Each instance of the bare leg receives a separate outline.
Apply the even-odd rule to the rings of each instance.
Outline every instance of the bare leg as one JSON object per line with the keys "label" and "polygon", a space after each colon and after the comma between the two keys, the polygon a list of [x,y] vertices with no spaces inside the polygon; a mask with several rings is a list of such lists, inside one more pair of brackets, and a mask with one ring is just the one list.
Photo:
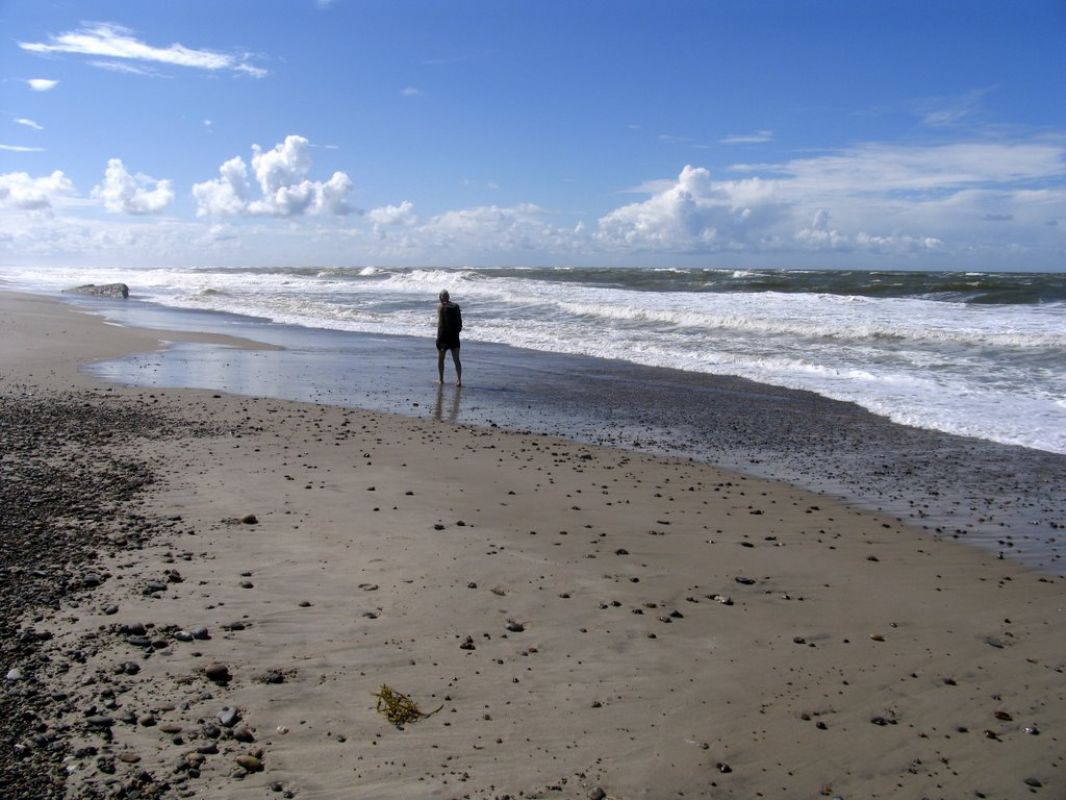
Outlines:
{"label": "bare leg", "polygon": [[[452,348],[451,351],[456,373],[456,386],[462,386],[462,369],[459,352],[458,348]],[[441,369],[441,382],[443,382],[443,366]],[[443,362],[443,353],[442,355],[442,364]]]}
{"label": "bare leg", "polygon": [[443,349],[438,349],[438,370],[439,378],[438,383],[443,385],[444,379],[444,374],[445,352]]}

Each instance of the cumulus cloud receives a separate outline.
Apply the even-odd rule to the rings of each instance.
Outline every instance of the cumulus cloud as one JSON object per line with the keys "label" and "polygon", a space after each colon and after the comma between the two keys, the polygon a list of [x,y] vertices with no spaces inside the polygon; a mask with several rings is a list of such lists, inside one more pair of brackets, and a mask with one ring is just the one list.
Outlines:
{"label": "cumulus cloud", "polygon": [[713,181],[708,170],[686,164],[675,182],[652,195],[649,199],[617,208],[599,219],[597,239],[608,246],[683,252],[732,249],[756,237],[780,217],[783,207],[777,199],[774,182],[753,178],[740,181]]}
{"label": "cumulus cloud", "polygon": [[51,175],[35,178],[24,172],[9,173],[0,175],[0,204],[22,210],[47,210],[52,208],[53,201],[62,196],[73,193],[74,189],[72,182],[61,171],[55,170]]}
{"label": "cumulus cloud", "polygon": [[27,84],[33,91],[44,92],[54,89],[58,85],[59,81],[57,80],[38,78],[28,79]]}
{"label": "cumulus cloud", "polygon": [[797,242],[815,249],[841,249],[848,246],[848,237],[837,230],[832,228],[830,224],[830,213],[824,209],[819,209],[815,214],[810,225],[797,231],[795,237]]}
{"label": "cumulus cloud", "polygon": [[172,202],[174,196],[169,179],[156,181],[143,174],[130,175],[120,158],[113,158],[108,161],[103,182],[92,189],[92,196],[102,202],[107,211],[114,213],[125,213],[137,215],[157,213],[166,209]]}
{"label": "cumulus cloud", "polygon": [[411,202],[405,200],[399,205],[388,205],[373,209],[367,212],[367,217],[376,225],[397,225],[408,226],[418,223],[418,218],[414,213],[414,207]]}
{"label": "cumulus cloud", "polygon": [[131,29],[112,23],[94,23],[84,25],[76,30],[49,37],[48,42],[19,42],[19,47],[26,51],[38,54],[66,53],[93,56],[130,61],[138,61],[212,71],[227,70],[258,77],[266,76],[266,71],[250,63],[250,54],[231,54],[208,50],[189,48],[179,43],[174,43],[164,47],[149,45],[137,39]]}
{"label": "cumulus cloud", "polygon": [[344,215],[353,211],[346,198],[354,185],[346,173],[337,171],[326,182],[309,179],[311,163],[308,140],[301,136],[291,135],[269,151],[253,145],[251,168],[261,193],[260,199],[251,199],[247,164],[238,155],[221,165],[219,178],[193,185],[193,193],[198,201],[198,216],[243,213],[284,217],[295,217],[307,214],[325,214]]}
{"label": "cumulus cloud", "polygon": [[938,250],[942,245],[941,240],[935,237],[929,237],[911,236],[902,234],[882,235],[872,235],[865,232],[859,232],[855,237],[855,243],[860,247],[872,251],[882,253],[903,253]]}
{"label": "cumulus cloud", "polygon": [[191,190],[198,203],[197,216],[231,215],[241,213],[247,210],[249,190],[247,175],[247,167],[243,159],[238,156],[230,159],[222,164],[219,170],[220,177],[216,179],[194,184]]}

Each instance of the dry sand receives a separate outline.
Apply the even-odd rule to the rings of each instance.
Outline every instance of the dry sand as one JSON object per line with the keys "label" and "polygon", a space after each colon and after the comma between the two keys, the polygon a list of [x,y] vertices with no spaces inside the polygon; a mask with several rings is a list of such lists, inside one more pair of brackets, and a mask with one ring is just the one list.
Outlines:
{"label": "dry sand", "polygon": [[[77,391],[89,402],[146,406],[173,418],[217,426],[215,435],[132,436],[111,446],[148,464],[157,478],[138,513],[172,519],[169,532],[140,549],[120,548],[101,557],[102,585],[70,596],[61,610],[33,624],[55,635],[43,646],[61,668],[40,677],[68,696],[54,707],[78,746],[96,747],[96,755],[68,758],[68,796],[135,788],[145,796],[260,798],[287,792],[298,798],[533,797],[558,798],[1002,798],[1066,796],[1066,583],[815,494],[701,465],[536,437],[331,407],[191,391],[107,388],[76,371],[83,360],[154,348],[178,334],[125,330],[44,299],[1,295],[0,300],[0,389],[5,395]],[[376,711],[374,695],[383,684],[408,695],[430,716],[397,729]],[[224,707],[237,708],[241,720],[215,740],[204,729]],[[144,624],[156,648],[130,645],[117,626]],[[115,718],[109,737],[91,729],[84,714],[90,706]],[[224,686],[208,679],[204,668],[219,663],[233,676]],[[234,759],[258,752],[263,770],[247,772]],[[117,756],[115,774],[99,772],[99,757]],[[212,741],[219,752],[184,759]],[[129,660],[141,667],[135,675],[116,671]],[[183,640],[201,625],[211,638]]]}

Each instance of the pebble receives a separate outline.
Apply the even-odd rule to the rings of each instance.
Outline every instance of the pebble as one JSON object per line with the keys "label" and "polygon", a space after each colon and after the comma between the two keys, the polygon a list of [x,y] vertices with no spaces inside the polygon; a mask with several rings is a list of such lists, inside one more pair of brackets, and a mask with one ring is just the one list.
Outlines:
{"label": "pebble", "polygon": [[227,684],[232,678],[228,666],[219,662],[213,662],[203,669],[207,678],[212,681],[219,684]]}
{"label": "pebble", "polygon": [[596,787],[589,791],[587,796],[589,800],[603,800],[607,797],[605,790],[600,787]]}
{"label": "pebble", "polygon": [[87,718],[87,721],[91,726],[99,728],[108,728],[114,725],[114,721],[112,717],[105,715],[92,715]]}
{"label": "pebble", "polygon": [[244,743],[251,743],[255,741],[255,738],[251,730],[247,726],[243,726],[234,730],[233,737],[238,741]]}
{"label": "pebble", "polygon": [[196,628],[195,628],[190,632],[194,639],[199,640],[206,640],[210,638],[209,632],[206,627],[201,626]]}
{"label": "pebble", "polygon": [[262,761],[258,757],[248,754],[243,754],[236,757],[235,762],[244,769],[250,772],[262,771],[263,767]]}
{"label": "pebble", "polygon": [[23,680],[23,673],[17,668],[12,668],[7,672],[6,676],[6,680],[11,681],[18,681]]}
{"label": "pebble", "polygon": [[506,629],[511,632],[522,632],[525,630],[524,625],[518,622],[514,621],[509,621],[506,626]]}
{"label": "pebble", "polygon": [[240,718],[239,712],[237,708],[229,706],[224,706],[217,715],[217,719],[221,725],[228,728],[232,728]]}
{"label": "pebble", "polygon": [[255,514],[245,514],[240,520],[242,524],[249,525],[254,525],[258,524],[258,520]]}

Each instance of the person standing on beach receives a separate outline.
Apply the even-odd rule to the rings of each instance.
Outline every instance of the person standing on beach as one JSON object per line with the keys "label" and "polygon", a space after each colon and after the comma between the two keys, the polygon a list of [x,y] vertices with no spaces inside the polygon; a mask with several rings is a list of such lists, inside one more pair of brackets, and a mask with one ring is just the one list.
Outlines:
{"label": "person standing on beach", "polygon": [[459,352],[460,348],[459,334],[462,329],[462,318],[459,306],[451,301],[448,290],[442,290],[439,295],[436,342],[438,353],[438,370],[439,378],[438,383],[443,384],[444,376],[445,352],[450,349],[456,372],[456,386],[462,386],[462,369]]}

